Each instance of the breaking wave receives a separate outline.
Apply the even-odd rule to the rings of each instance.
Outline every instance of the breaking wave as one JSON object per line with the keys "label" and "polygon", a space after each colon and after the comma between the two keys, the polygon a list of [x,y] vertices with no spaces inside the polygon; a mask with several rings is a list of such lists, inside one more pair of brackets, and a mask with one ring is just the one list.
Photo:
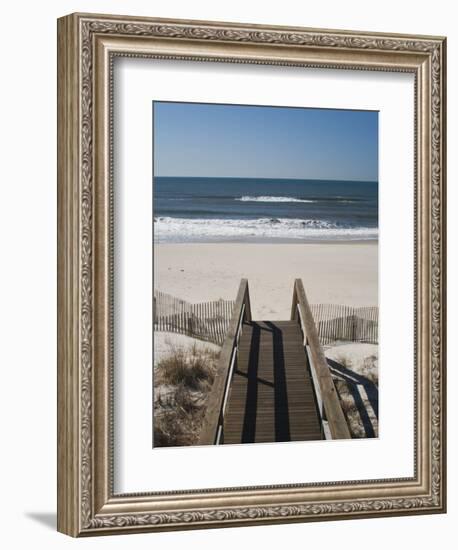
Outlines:
{"label": "breaking wave", "polygon": [[270,239],[334,240],[373,240],[378,238],[378,231],[376,227],[353,227],[341,225],[324,220],[311,219],[268,218],[246,219],[228,219],[218,218],[208,219],[164,217],[157,217],[154,221],[154,234],[156,242],[165,242],[218,241]]}
{"label": "breaking wave", "polygon": [[278,196],[243,196],[235,199],[236,201],[247,202],[264,202],[285,203],[289,203],[293,202],[302,203],[312,203],[317,202],[316,200],[296,198],[292,197]]}

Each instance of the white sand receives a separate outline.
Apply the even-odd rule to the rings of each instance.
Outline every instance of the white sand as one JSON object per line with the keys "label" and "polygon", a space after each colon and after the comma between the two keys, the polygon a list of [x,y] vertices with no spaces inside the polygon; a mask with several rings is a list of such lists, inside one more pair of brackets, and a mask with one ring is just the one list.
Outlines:
{"label": "white sand", "polygon": [[167,332],[154,331],[154,364],[156,365],[162,358],[167,356],[177,349],[186,349],[191,348],[195,345],[199,349],[209,349],[213,351],[219,351],[220,347],[215,344],[190,337],[185,335]]}
{"label": "white sand", "polygon": [[[343,373],[333,367],[331,372],[335,381],[342,380],[346,381],[346,385],[338,385],[340,398],[347,411],[347,417],[352,435],[357,437],[378,436],[378,346],[374,344],[358,343],[341,343],[325,349],[325,354],[327,358],[332,360],[343,367]],[[373,434],[368,429],[370,424]],[[358,400],[354,397],[359,394]]]}
{"label": "white sand", "polygon": [[209,301],[221,298],[234,300],[241,277],[248,278],[253,319],[289,319],[294,278],[302,278],[308,298],[310,303],[330,303],[357,306],[369,306],[378,305],[378,246],[376,242],[346,243],[263,244],[249,243],[155,244],[154,260],[155,288],[191,302]]}
{"label": "white sand", "polygon": [[342,362],[342,360],[347,364],[351,370],[358,374],[365,375],[365,371],[364,360],[371,356],[377,356],[378,352],[378,345],[376,344],[352,342],[343,342],[329,347],[325,347],[325,356],[338,362]]}

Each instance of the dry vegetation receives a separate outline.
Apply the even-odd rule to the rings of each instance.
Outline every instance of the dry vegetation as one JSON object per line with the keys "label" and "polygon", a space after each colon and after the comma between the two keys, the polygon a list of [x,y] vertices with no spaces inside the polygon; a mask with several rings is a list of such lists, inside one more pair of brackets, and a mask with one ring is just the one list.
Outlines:
{"label": "dry vegetation", "polygon": [[205,413],[207,398],[213,383],[219,352],[205,347],[193,345],[189,347],[178,347],[170,346],[170,352],[159,360],[154,370],[154,446],[162,447],[192,445],[197,443],[202,423]]}

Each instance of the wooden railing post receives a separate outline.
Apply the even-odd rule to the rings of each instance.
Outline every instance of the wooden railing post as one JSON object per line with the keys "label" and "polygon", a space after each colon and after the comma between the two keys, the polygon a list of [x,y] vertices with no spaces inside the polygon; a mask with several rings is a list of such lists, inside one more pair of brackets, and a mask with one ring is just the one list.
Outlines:
{"label": "wooden railing post", "polygon": [[293,287],[292,307],[291,308],[291,320],[297,320],[298,318],[297,305],[298,307],[297,295],[296,288],[296,284],[294,284]]}
{"label": "wooden railing post", "polygon": [[[252,320],[251,305],[249,291],[248,279],[242,279],[240,285],[244,284],[244,293],[243,304],[245,307],[244,313],[244,317],[247,322],[251,322]],[[235,306],[234,309],[235,311]]]}
{"label": "wooden railing post", "polygon": [[349,430],[332,378],[327,361],[320,343],[318,334],[301,279],[296,279],[294,284],[293,303],[297,301],[301,321],[304,334],[308,342],[311,355],[311,367],[315,372],[313,378],[317,380],[319,393],[321,398],[331,434],[332,439],[347,439],[351,438]]}

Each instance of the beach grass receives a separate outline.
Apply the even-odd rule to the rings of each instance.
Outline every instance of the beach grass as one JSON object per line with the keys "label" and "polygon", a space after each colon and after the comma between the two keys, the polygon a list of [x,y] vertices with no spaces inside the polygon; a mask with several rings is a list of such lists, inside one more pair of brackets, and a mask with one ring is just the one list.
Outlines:
{"label": "beach grass", "polygon": [[213,384],[219,352],[209,348],[195,345],[189,346],[170,346],[170,351],[160,359],[155,367],[154,386],[154,447],[182,446],[192,445],[197,443],[205,413],[207,398]]}

